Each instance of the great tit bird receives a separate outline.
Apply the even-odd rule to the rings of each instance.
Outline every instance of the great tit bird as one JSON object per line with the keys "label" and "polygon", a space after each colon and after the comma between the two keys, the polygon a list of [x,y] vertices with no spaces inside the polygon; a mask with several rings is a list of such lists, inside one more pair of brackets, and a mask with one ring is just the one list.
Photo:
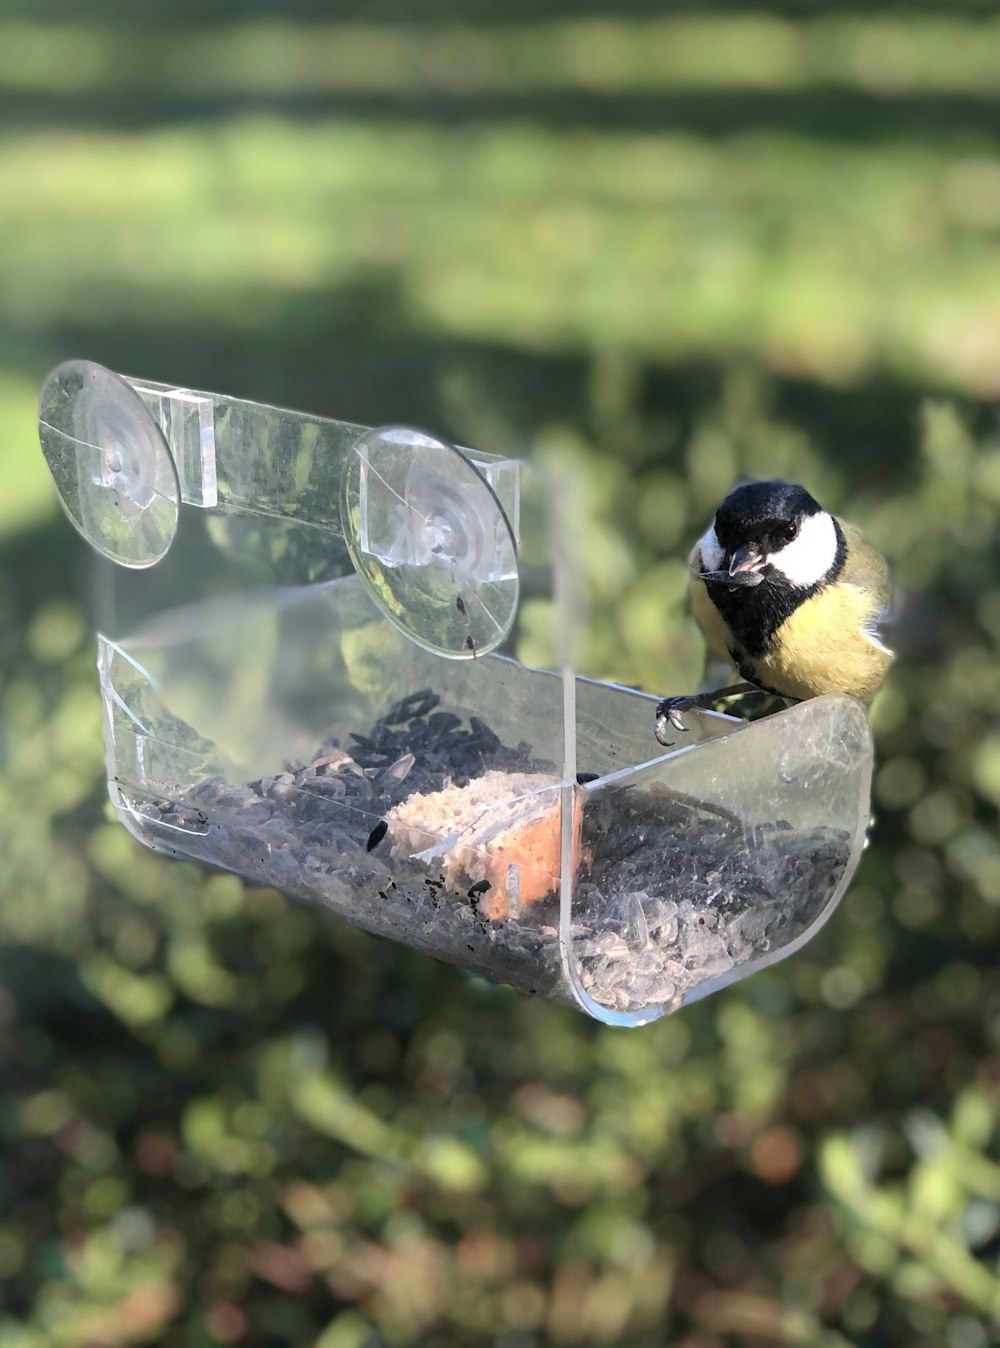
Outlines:
{"label": "great tit bird", "polygon": [[667,725],[683,730],[680,713],[694,707],[708,707],[721,697],[762,690],[796,701],[836,691],[869,703],[882,684],[893,657],[880,634],[892,598],[888,564],[856,528],[826,512],[802,486],[775,480],[740,484],[726,497],[689,559],[689,593],[692,611],[713,653],[736,666],[745,683],[698,696],[667,698],[656,707],[655,738],[669,746]]}

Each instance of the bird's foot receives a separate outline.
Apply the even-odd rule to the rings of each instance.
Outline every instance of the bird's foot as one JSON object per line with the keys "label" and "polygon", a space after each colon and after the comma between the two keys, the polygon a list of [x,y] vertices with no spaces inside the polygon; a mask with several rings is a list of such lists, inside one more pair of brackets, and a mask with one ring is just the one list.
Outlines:
{"label": "bird's foot", "polygon": [[711,710],[716,702],[728,697],[761,691],[756,685],[747,682],[697,695],[681,695],[664,699],[657,704],[655,714],[654,733],[658,742],[665,747],[672,747],[674,742],[667,738],[668,726],[679,732],[685,733],[686,729],[681,719],[682,713],[694,710]]}
{"label": "bird's foot", "polygon": [[682,713],[699,708],[704,708],[705,704],[701,697],[682,695],[664,699],[657,704],[655,715],[654,735],[658,742],[665,747],[672,747],[674,741],[667,738],[668,726],[679,732],[685,732],[686,728],[681,719]]}

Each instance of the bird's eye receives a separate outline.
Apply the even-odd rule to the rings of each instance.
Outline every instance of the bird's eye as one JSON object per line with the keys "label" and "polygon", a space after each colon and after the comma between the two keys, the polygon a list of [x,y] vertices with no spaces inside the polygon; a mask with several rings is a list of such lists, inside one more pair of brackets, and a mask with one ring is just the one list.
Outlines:
{"label": "bird's eye", "polygon": [[797,521],[790,521],[784,528],[782,532],[783,539],[787,542],[793,540],[797,535],[799,527]]}

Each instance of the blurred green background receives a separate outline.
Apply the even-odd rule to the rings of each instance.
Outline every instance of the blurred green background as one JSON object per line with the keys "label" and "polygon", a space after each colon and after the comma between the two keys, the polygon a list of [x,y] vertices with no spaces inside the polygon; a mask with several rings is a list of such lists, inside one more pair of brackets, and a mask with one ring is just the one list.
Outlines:
{"label": "blurred green background", "polygon": [[[984,1348],[995,1342],[1000,1248],[1000,831],[1000,447],[994,403],[1000,384],[997,19],[986,0],[832,5],[542,0],[150,3],[5,0],[0,6],[0,854],[0,1348],[318,1344],[322,1348],[609,1345],[631,1348]],[[876,829],[853,888],[821,936],[795,958],[648,1029],[621,1033],[475,980],[263,890],[143,851],[109,817],[84,548],[58,511],[36,440],[34,398],[48,368],[75,355],[139,375],[371,423],[414,422],[490,451],[563,454],[580,481],[591,543],[584,672],[665,692],[689,686],[701,654],[683,613],[683,559],[718,500],[738,475],[789,475],[857,522],[890,554],[907,601],[893,680],[877,705]]]}

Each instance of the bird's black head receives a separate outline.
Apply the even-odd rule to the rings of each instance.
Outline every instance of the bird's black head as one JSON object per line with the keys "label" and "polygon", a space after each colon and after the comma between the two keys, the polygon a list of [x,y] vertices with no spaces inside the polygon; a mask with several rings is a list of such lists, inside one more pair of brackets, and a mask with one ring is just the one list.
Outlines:
{"label": "bird's black head", "polygon": [[834,520],[802,486],[774,480],[741,484],[726,497],[700,544],[705,577],[709,584],[743,588],[757,586],[767,581],[776,586],[803,590],[832,578],[842,561],[843,537]]}
{"label": "bird's black head", "polygon": [[745,483],[733,489],[716,512],[715,531],[720,544],[729,556],[748,546],[756,548],[761,556],[770,556],[777,553],[796,539],[805,520],[822,513],[820,505],[804,487],[778,480]]}

